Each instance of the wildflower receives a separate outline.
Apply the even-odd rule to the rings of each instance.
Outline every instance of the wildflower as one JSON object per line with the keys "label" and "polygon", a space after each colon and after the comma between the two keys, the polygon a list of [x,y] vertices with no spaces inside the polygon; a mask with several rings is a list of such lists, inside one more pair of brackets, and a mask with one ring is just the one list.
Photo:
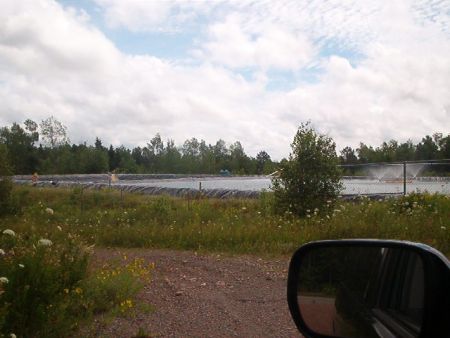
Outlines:
{"label": "wildflower", "polygon": [[83,253],[88,254],[93,254],[94,250],[95,244],[94,244],[90,246],[83,246],[82,249]]}
{"label": "wildflower", "polygon": [[26,267],[22,264],[19,264],[17,265],[21,268],[22,268]]}
{"label": "wildflower", "polygon": [[10,336],[10,338],[17,338],[17,336],[13,333],[11,333]]}
{"label": "wildflower", "polygon": [[7,229],[3,231],[3,234],[13,236],[11,237],[15,237],[15,235],[16,235],[14,231],[10,229]]}
{"label": "wildflower", "polygon": [[40,239],[38,242],[38,246],[51,246],[53,244],[51,240],[47,239]]}
{"label": "wildflower", "polygon": [[446,230],[446,227],[445,226],[441,226],[442,231],[443,230]]}
{"label": "wildflower", "polygon": [[50,208],[46,208],[45,211],[47,214],[52,215],[54,214],[54,210]]}
{"label": "wildflower", "polygon": [[5,251],[2,249],[0,249],[0,255],[3,255],[1,256],[5,255]]}
{"label": "wildflower", "polygon": [[62,227],[58,225],[57,228],[59,231],[62,231]]}
{"label": "wildflower", "polygon": [[3,284],[8,284],[9,282],[8,278],[6,277],[0,277],[0,283]]}
{"label": "wildflower", "polygon": [[244,205],[244,207],[242,207],[242,210],[245,211],[247,209]]}
{"label": "wildflower", "polygon": [[76,289],[74,290],[76,294],[80,294],[84,291],[79,287],[76,287],[78,288],[74,288]]}

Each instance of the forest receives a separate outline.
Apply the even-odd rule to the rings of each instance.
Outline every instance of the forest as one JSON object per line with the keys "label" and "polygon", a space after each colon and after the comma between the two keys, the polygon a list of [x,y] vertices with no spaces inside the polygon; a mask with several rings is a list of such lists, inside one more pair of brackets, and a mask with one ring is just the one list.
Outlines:
{"label": "forest", "polygon": [[[94,144],[71,144],[66,126],[52,116],[38,123],[29,119],[22,123],[14,123],[9,126],[0,127],[0,156],[6,157],[14,174],[31,174],[35,172],[42,174],[87,174],[112,172],[123,173],[152,173],[217,174],[226,170],[234,175],[254,175],[269,174],[277,170],[278,162],[272,160],[270,155],[264,150],[259,151],[254,157],[247,154],[239,140],[229,145],[221,138],[214,144],[209,144],[194,137],[185,141],[180,145],[176,145],[173,139],[163,140],[159,133],[149,140],[145,146],[137,146],[131,149],[124,146],[107,146],[97,137]],[[415,144],[410,140],[403,143],[392,140],[383,143],[377,147],[360,143],[358,148],[345,147],[339,153],[340,163],[344,165],[383,162],[414,161],[450,159],[450,135],[436,134],[424,136],[419,143]]]}

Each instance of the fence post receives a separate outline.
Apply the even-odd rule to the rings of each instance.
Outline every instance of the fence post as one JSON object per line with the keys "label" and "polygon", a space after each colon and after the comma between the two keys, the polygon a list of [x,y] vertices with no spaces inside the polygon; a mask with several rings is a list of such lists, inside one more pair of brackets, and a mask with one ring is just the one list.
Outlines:
{"label": "fence post", "polygon": [[407,193],[406,182],[407,184],[406,177],[406,165],[407,165],[406,161],[404,162],[403,163],[403,193],[405,197]]}

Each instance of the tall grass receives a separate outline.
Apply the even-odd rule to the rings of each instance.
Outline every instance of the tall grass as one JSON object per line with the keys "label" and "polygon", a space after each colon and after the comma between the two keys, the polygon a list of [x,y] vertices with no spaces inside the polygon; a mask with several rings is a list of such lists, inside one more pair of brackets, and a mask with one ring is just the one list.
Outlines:
{"label": "tall grass", "polygon": [[[33,226],[37,233],[51,238],[58,226],[66,232],[78,235],[89,244],[110,247],[134,247],[163,248],[273,255],[289,254],[300,245],[313,240],[349,238],[373,238],[396,239],[422,242],[433,246],[450,256],[450,200],[448,196],[412,194],[406,197],[379,201],[364,199],[354,202],[341,202],[332,208],[328,206],[322,210],[310,210],[305,217],[300,218],[288,213],[279,215],[274,208],[271,194],[263,194],[259,200],[241,200],[190,199],[132,194],[122,194],[111,190],[93,191],[16,187],[16,193],[21,194],[23,201],[22,214],[0,219],[0,229],[7,226],[19,230]],[[48,215],[45,211],[46,206],[54,210],[54,215]]]}
{"label": "tall grass", "polygon": [[81,322],[90,319],[93,314],[113,310],[121,314],[133,309],[133,297],[143,285],[144,279],[148,278],[152,267],[141,261],[117,262],[98,271],[88,269],[89,258],[92,248],[81,235],[83,231],[72,230],[61,221],[62,214],[53,210],[50,206],[52,198],[57,199],[58,195],[53,192],[45,196],[39,191],[36,195],[26,190],[16,191],[21,197],[21,212],[13,216],[0,217],[0,337],[60,337],[71,336]]}

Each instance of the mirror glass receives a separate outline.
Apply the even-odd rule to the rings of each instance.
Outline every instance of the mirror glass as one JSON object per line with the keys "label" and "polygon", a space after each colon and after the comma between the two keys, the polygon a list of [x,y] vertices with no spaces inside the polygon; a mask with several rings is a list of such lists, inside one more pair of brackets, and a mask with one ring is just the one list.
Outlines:
{"label": "mirror glass", "polygon": [[424,272],[422,258],[415,252],[407,248],[365,247],[318,247],[307,252],[302,259],[298,278],[297,299],[300,312],[305,324],[314,332],[325,335],[343,337],[419,337],[421,327],[424,301]]}

